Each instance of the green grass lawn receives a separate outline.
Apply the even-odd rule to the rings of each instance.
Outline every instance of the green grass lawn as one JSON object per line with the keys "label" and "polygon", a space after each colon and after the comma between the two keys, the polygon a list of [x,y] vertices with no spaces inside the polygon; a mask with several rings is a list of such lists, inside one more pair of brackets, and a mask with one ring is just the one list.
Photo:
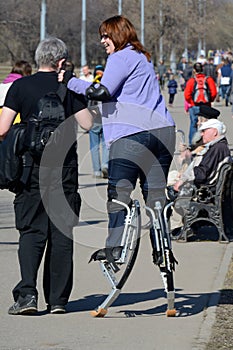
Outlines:
{"label": "green grass lawn", "polygon": [[2,82],[5,77],[9,74],[12,68],[12,66],[8,65],[10,66],[0,65],[0,82]]}

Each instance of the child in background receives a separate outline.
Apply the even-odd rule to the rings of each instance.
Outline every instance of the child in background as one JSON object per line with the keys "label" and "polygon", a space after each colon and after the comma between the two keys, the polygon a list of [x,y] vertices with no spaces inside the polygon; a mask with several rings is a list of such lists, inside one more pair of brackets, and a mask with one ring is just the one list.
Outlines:
{"label": "child in background", "polygon": [[173,105],[174,100],[175,96],[176,92],[177,94],[177,89],[178,85],[174,77],[174,74],[171,74],[169,78],[168,84],[167,84],[169,96],[169,106],[172,107]]}

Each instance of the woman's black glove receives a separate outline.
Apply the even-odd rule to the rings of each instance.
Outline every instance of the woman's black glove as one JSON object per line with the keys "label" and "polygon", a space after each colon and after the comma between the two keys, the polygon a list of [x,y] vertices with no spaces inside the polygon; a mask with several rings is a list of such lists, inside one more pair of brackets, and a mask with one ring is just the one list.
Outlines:
{"label": "woman's black glove", "polygon": [[108,90],[104,85],[100,84],[91,84],[86,90],[86,94],[87,99],[92,100],[105,102],[111,100],[111,96]]}

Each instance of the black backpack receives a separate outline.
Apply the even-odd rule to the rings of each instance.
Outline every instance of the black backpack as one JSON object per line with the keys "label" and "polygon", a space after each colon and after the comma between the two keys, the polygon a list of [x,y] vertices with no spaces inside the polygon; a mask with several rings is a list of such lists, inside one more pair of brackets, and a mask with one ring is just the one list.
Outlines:
{"label": "black backpack", "polygon": [[52,142],[54,147],[56,147],[55,143],[60,141],[55,137],[51,138],[51,137],[55,130],[65,119],[65,112],[63,104],[65,97],[67,89],[64,84],[59,84],[58,92],[49,92],[38,101],[37,106],[37,111],[29,120],[27,124],[26,132],[25,137],[25,147],[29,152],[31,156],[35,159],[40,159],[46,145]]}
{"label": "black backpack", "polygon": [[19,184],[21,177],[23,173],[23,167],[25,162],[24,155],[24,137],[26,128],[25,124],[19,123],[21,124],[16,124],[12,126],[4,139],[0,144],[0,189],[7,189],[13,192],[16,192],[16,189]]}

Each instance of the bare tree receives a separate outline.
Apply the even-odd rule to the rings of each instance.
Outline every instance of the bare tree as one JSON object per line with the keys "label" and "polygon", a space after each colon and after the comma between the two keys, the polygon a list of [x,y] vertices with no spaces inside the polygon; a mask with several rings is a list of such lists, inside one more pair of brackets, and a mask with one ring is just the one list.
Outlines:
{"label": "bare tree", "polygon": [[[163,47],[163,56],[168,63],[172,52],[178,60],[183,53],[187,43],[189,52],[197,52],[199,38],[201,37],[206,46],[206,50],[213,49],[232,49],[231,31],[233,19],[231,15],[233,11],[233,3],[229,0],[176,0],[174,6],[174,0],[144,0],[145,29],[144,36],[145,47],[152,53],[152,58],[155,64],[159,61],[159,44],[162,37]],[[40,39],[40,20],[41,0],[0,0],[1,4],[0,21],[1,36],[0,41],[0,62],[11,62],[16,59],[25,58],[33,62],[35,49]],[[47,34],[59,37],[65,41],[68,47],[71,58],[77,67],[80,66],[81,50],[81,34],[82,0],[47,0],[47,9],[46,26]],[[100,44],[98,29],[101,22],[106,18],[118,14],[118,1],[100,0],[86,0],[87,8],[86,53],[88,64],[105,63],[106,55]],[[140,39],[141,34],[140,1],[136,0],[127,1],[122,0],[122,14],[127,16],[135,26]],[[200,18],[200,1],[203,10]],[[161,5],[162,21],[159,11]]]}

